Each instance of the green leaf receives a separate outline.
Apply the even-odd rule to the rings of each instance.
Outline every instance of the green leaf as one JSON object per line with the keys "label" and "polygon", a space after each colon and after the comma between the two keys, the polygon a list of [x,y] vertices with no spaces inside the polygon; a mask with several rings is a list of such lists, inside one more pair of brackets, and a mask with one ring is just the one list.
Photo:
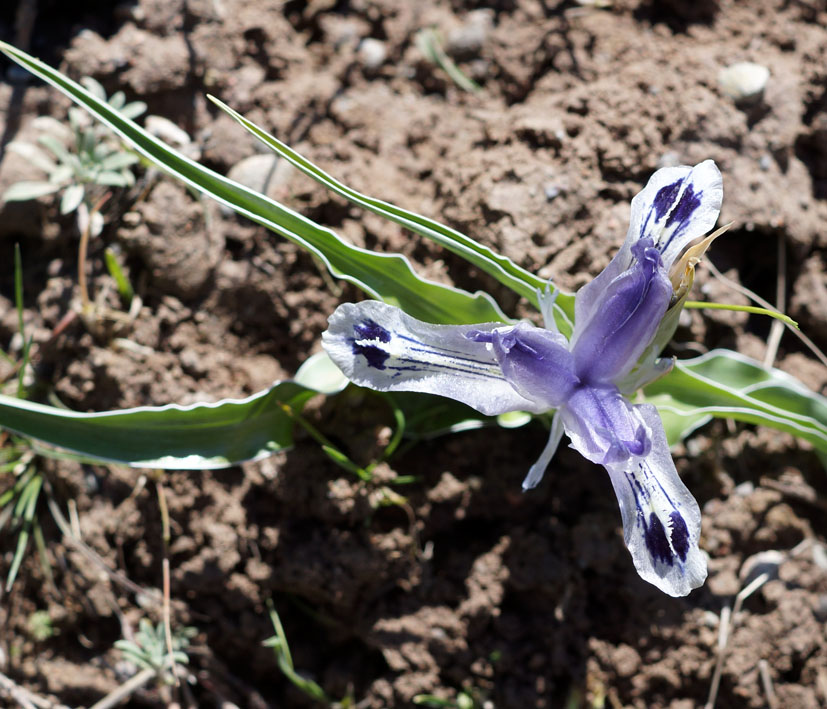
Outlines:
{"label": "green leaf", "polygon": [[104,252],[105,264],[110,275],[115,281],[120,298],[128,309],[134,296],[134,290],[129,280],[122,269],[115,253],[111,248],[107,247]]}
{"label": "green leaf", "polygon": [[310,356],[298,369],[293,380],[297,383],[327,395],[339,393],[349,384],[349,380],[335,364],[324,350]]}
{"label": "green leaf", "polygon": [[131,166],[139,162],[140,158],[133,153],[125,152],[115,152],[101,160],[100,167],[104,170],[121,170]]}
{"label": "green leaf", "polygon": [[413,317],[430,322],[464,324],[507,320],[505,316],[490,295],[479,292],[475,294],[426,280],[417,275],[406,258],[398,254],[379,254],[350,245],[333,232],[280,204],[202,166],[169,147],[56,70],[8,44],[0,42],[0,51],[40,78],[54,86],[108,126],[143,155],[165,171],[254,221],[303,246],[320,258],[334,276],[353,283],[372,296],[402,308]]}
{"label": "green leaf", "polygon": [[61,186],[50,182],[40,181],[20,181],[10,186],[3,195],[2,199],[7,202],[16,201],[24,201],[34,199],[57,192]]}
{"label": "green leaf", "polygon": [[[335,193],[355,204],[436,242],[465,259],[538,307],[538,291],[546,288],[548,282],[454,229],[430,219],[361,193],[343,184],[292,149],[213,96],[207,97],[257,138],[304,173]],[[560,292],[555,305],[556,309],[560,309],[573,321],[573,295]],[[566,322],[561,322],[561,327],[567,326]]]}
{"label": "green leaf", "polygon": [[83,185],[79,184],[72,184],[67,187],[62,196],[60,204],[60,213],[65,215],[72,212],[80,205],[83,200],[85,192]]}
{"label": "green leaf", "polygon": [[8,150],[16,153],[24,158],[34,166],[48,174],[52,172],[57,166],[49,157],[33,144],[22,141],[14,141],[8,144]]}
{"label": "green leaf", "polygon": [[79,163],[73,160],[73,164],[68,164],[64,163],[57,166],[49,175],[49,179],[50,183],[57,185],[61,187],[75,178],[75,169],[80,169]]}
{"label": "green leaf", "polygon": [[60,162],[68,162],[70,159],[70,153],[64,144],[57,138],[50,134],[46,134],[38,137],[38,142],[55,156]]}
{"label": "green leaf", "polygon": [[[108,100],[109,105],[116,110],[121,110],[126,102],[126,97],[124,92],[119,90],[114,93]],[[97,97],[102,98],[105,100],[106,96],[102,97]]]}
{"label": "green leaf", "polygon": [[121,114],[128,119],[133,120],[147,111],[147,104],[142,101],[134,101],[129,103],[128,103],[119,109]]}
{"label": "green leaf", "polygon": [[763,315],[777,319],[796,329],[800,329],[797,322],[785,314],[778,311],[755,306],[741,305],[703,301],[686,301],[682,307],[693,309],[726,310],[736,312],[744,312]]}
{"label": "green leaf", "polygon": [[85,76],[80,79],[80,83],[97,99],[102,101],[106,101],[106,93],[104,87],[95,79],[89,76]]}
{"label": "green leaf", "polygon": [[390,392],[385,395],[392,401],[392,405],[403,413],[405,420],[405,436],[417,440],[428,439],[451,433],[476,429],[488,425],[494,425],[496,418],[485,416],[468,406],[449,398],[429,394],[408,392]]}
{"label": "green leaf", "polygon": [[656,405],[660,411],[671,445],[713,417],[728,418],[766,426],[790,433],[809,442],[820,451],[827,451],[827,399],[809,390],[795,378],[777,369],[768,368],[738,353],[726,350],[714,350],[699,357],[677,362],[669,374],[647,386],[644,391],[646,400]]}
{"label": "green leaf", "polygon": [[106,170],[97,174],[94,179],[95,183],[105,186],[124,187],[130,186],[131,182],[122,172],[117,172],[109,170]]}
{"label": "green leaf", "polygon": [[292,445],[293,418],[283,407],[298,411],[317,391],[288,380],[277,383],[269,389],[240,400],[227,399],[215,403],[181,406],[173,404],[159,407],[143,407],[98,413],[81,413],[0,395],[0,427],[104,461],[121,463],[137,467],[184,469],[222,468],[248,460],[259,459]]}
{"label": "green leaf", "polygon": [[517,428],[521,427],[527,424],[534,418],[531,413],[523,411],[512,411],[501,414],[496,417],[497,423],[500,427],[508,429]]}

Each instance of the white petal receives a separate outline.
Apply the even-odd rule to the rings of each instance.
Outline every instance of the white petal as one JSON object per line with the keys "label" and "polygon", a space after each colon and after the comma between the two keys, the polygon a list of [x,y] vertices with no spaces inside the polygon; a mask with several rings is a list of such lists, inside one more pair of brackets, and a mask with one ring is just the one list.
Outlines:
{"label": "white petal", "polygon": [[680,252],[694,240],[706,234],[717,222],[723,195],[722,177],[713,160],[707,160],[691,168],[686,166],[660,169],[654,174],[644,189],[632,200],[632,213],[627,241],[636,241],[642,238],[652,238],[656,247],[660,250],[667,271]]}
{"label": "white petal", "polygon": [[691,242],[707,233],[716,223],[720,210],[723,194],[721,173],[711,159],[692,167],[686,166],[663,168],[654,173],[644,189],[632,199],[630,224],[624,244],[606,268],[592,281],[581,288],[576,294],[575,309],[575,323],[586,322],[589,318],[598,295],[613,280],[630,266],[633,259],[631,247],[642,238],[651,238],[661,253],[667,271],[678,256]]}
{"label": "white petal", "polygon": [[701,527],[701,517],[698,504],[680,479],[671,458],[660,418],[653,405],[636,406],[651,430],[652,440],[651,452],[647,457],[607,467],[621,510],[625,541],[640,577],[672,596],[684,596],[704,583],[707,575],[706,557],[698,545]]}
{"label": "white petal", "polygon": [[502,327],[503,323],[487,323],[476,325],[435,325],[416,320],[397,308],[377,301],[366,301],[356,304],[342,304],[329,318],[329,328],[322,336],[324,348],[349,379],[359,385],[382,391],[414,391],[441,395],[464,403],[489,416],[517,410],[541,413],[537,403],[525,399],[506,381],[489,345],[469,339],[466,334],[475,331],[487,332]]}
{"label": "white petal", "polygon": [[535,487],[540,483],[548,466],[558,447],[564,431],[561,416],[556,413],[553,418],[550,434],[548,441],[538,460],[532,465],[527,475],[522,484],[523,492]]}

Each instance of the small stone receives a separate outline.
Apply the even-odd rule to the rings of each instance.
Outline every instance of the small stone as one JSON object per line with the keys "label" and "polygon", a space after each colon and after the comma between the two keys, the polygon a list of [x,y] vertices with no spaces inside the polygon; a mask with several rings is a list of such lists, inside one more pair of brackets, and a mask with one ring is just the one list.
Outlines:
{"label": "small stone", "polygon": [[189,135],[177,125],[168,119],[157,115],[148,115],[145,120],[145,128],[149,133],[175,148],[179,150],[192,159],[197,160],[201,157],[200,151],[197,145],[195,145]]}
{"label": "small stone", "polygon": [[387,49],[385,43],[374,38],[366,38],[360,43],[357,54],[359,59],[365,68],[373,70],[377,69],[383,64],[387,57]]}
{"label": "small stone", "polygon": [[753,580],[762,574],[767,574],[770,580],[778,578],[778,569],[780,565],[786,558],[784,554],[777,550],[766,550],[755,554],[747,558],[742,565],[738,575],[744,587]]}
{"label": "small stone", "polygon": [[755,484],[751,481],[746,481],[741,483],[734,488],[732,494],[742,497],[748,497],[753,494],[755,490]]}
{"label": "small stone", "polygon": [[544,186],[544,192],[546,200],[550,202],[560,195],[562,191],[560,187],[554,184],[550,183]]}
{"label": "small stone", "polygon": [[722,91],[737,102],[754,102],[759,100],[762,96],[770,75],[769,70],[764,66],[750,62],[739,62],[721,70],[718,75],[718,81]]}
{"label": "small stone", "polygon": [[470,12],[461,26],[448,33],[445,48],[447,53],[456,58],[465,59],[477,56],[486,43],[494,23],[493,12],[487,8]]}
{"label": "small stone", "polygon": [[278,199],[284,192],[294,170],[293,166],[286,160],[272,153],[257,154],[244,158],[230,168],[227,177],[271,198]]}
{"label": "small stone", "polygon": [[820,594],[814,606],[814,613],[817,619],[821,622],[827,622],[827,594]]}

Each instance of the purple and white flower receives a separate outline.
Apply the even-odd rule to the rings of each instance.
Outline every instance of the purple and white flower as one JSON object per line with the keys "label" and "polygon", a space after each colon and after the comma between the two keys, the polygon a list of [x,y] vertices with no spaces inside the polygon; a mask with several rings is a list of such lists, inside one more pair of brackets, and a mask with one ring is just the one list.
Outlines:
{"label": "purple and white flower", "polygon": [[332,359],[353,383],[383,391],[418,391],[450,397],[490,416],[517,410],[537,413],[555,410],[548,443],[523,483],[524,490],[538,485],[564,433],[578,452],[607,469],[621,509],[624,539],[640,576],[672,596],[684,596],[706,580],[706,558],[699,548],[701,521],[699,506],[677,474],[657,409],[649,404],[632,404],[629,397],[644,383],[666,372],[672,362],[657,359],[651,346],[668,309],[675,303],[678,288],[685,288],[686,248],[715,225],[722,201],[722,177],[712,160],[697,165],[660,169],[632,202],[630,227],[624,245],[603,272],[576,293],[574,327],[569,340],[558,330],[552,313],[555,294],[541,296],[545,328],[522,322],[516,324],[436,325],[418,321],[397,308],[375,301],[341,305],[332,315],[322,343]]}

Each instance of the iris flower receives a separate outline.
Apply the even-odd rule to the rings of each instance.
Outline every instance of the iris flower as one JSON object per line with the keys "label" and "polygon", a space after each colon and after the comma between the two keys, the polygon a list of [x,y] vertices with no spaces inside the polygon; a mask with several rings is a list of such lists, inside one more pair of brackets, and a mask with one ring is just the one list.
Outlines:
{"label": "iris flower", "polygon": [[657,357],[672,333],[683,295],[691,284],[694,265],[716,234],[689,248],[717,222],[722,198],[721,174],[710,160],[694,165],[659,169],[631,203],[631,221],[625,242],[608,266],[575,294],[575,324],[568,340],[559,330],[553,315],[554,293],[540,294],[545,328],[525,322],[514,324],[437,325],[416,320],[395,307],[375,301],[341,305],[332,315],[322,345],[351,382],[377,390],[426,392],[458,400],[489,416],[517,410],[539,414],[554,411],[548,443],[522,485],[526,490],[538,485],[565,432],[575,450],[607,470],[620,506],[626,546],[641,577],[672,596],[684,596],[706,580],[706,558],[699,548],[701,521],[699,506],[676,472],[659,414],[652,404],[633,404],[629,397],[642,385],[667,372],[673,361]]}

